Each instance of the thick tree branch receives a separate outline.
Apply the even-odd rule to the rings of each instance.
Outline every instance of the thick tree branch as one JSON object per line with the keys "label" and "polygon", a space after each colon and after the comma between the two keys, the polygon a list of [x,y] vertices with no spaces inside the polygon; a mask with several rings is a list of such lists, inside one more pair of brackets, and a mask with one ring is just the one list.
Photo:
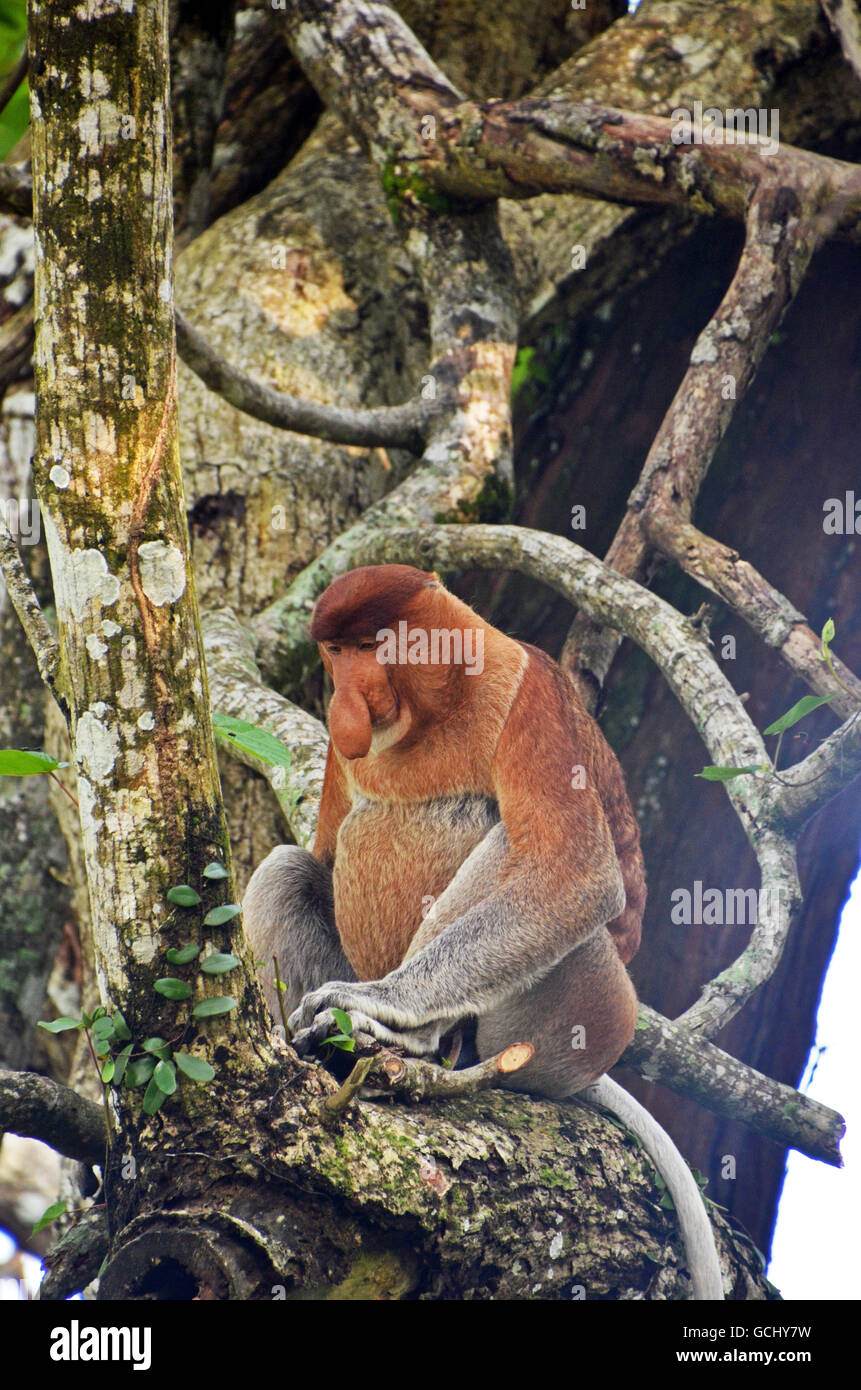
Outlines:
{"label": "thick tree branch", "polygon": [[42,679],[64,708],[63,701],[56,685],[60,656],[59,643],[46,622],[34,589],[22,561],[16,543],[0,513],[0,564],[10,598],[35,656]]}
{"label": "thick tree branch", "polygon": [[672,1022],[641,1003],[636,1034],[620,1060],[620,1065],[631,1065],[647,1080],[659,1082],[693,1099],[712,1112],[742,1122],[781,1146],[788,1146],[831,1165],[842,1166],[839,1144],[846,1127],[841,1115],[805,1095],[762,1074],[699,1037],[690,1034],[680,1022]]}
{"label": "thick tree branch", "polygon": [[843,229],[853,228],[861,211],[861,177],[854,166],[784,146],[774,150],[733,130],[711,143],[673,143],[673,134],[681,135],[678,122],[554,98],[531,98],[510,102],[461,102],[455,90],[394,10],[370,0],[340,0],[324,5],[315,0],[286,0],[287,41],[326,104],[339,112],[349,127],[412,199],[427,199],[434,188],[460,199],[528,198],[546,192],[572,192],[623,203],[669,204],[744,219],[753,192],[764,182],[790,187],[812,212],[822,196],[850,195],[840,219]]}
{"label": "thick tree branch", "polygon": [[35,338],[33,306],[32,300],[19,308],[0,328],[0,399],[5,394],[6,388],[27,372],[31,357]]}
{"label": "thick tree branch", "polygon": [[0,113],[2,113],[8,103],[17,91],[27,74],[28,68],[28,54],[25,46],[24,51],[16,65],[0,87]]}
{"label": "thick tree branch", "polygon": [[764,811],[769,804],[770,766],[761,737],[696,629],[673,608],[636,583],[624,578],[568,539],[510,526],[448,526],[370,536],[352,557],[352,563],[411,562],[426,568],[438,564],[444,568],[510,568],[539,579],[580,607],[590,618],[631,638],[654,660],[707,746],[715,765],[756,767],[764,770],[723,784],[756,855],[761,870],[760,913],[747,948],[730,967],[705,986],[700,1000],[683,1016],[687,1027],[705,1037],[713,1036],[730,1021],[756,989],[773,974],[801,902],[793,844],[771,826]]}
{"label": "thick tree branch", "polygon": [[65,1156],[90,1163],[101,1163],[105,1156],[106,1134],[105,1114],[102,1107],[81,1097],[74,1091],[48,1078],[32,1073],[0,1069],[0,1132],[7,1130],[20,1136],[38,1139]]}
{"label": "thick tree branch", "polygon": [[821,0],[822,6],[829,24],[838,39],[844,57],[853,70],[857,78],[861,81],[861,18],[854,0]]}
{"label": "thick tree branch", "polygon": [[29,163],[11,165],[0,162],[0,212],[21,216],[32,217],[33,207],[33,189]]}
{"label": "thick tree branch", "polygon": [[324,775],[327,738],[326,728],[317,719],[263,684],[255,658],[253,638],[229,609],[203,614],[201,620],[213,713],[241,718],[271,733],[289,748],[291,759],[289,771],[263,763],[232,743],[227,745],[232,756],[262,774],[271,786],[293,840],[301,846],[313,841]]}
{"label": "thick tree branch", "polygon": [[418,398],[399,406],[378,408],[354,409],[305,400],[264,385],[231,366],[212,349],[202,335],[177,310],[176,331],[178,351],[187,365],[215,392],[236,408],[275,427],[341,444],[376,446],[386,445],[404,447],[417,454],[422,451],[431,418],[443,405],[442,399],[428,401]]}
{"label": "thick tree branch", "polygon": [[807,624],[802,614],[751,565],[733,549],[699,531],[673,503],[667,503],[653,516],[649,532],[659,550],[705,587],[723,599],[767,645],[775,649],[791,670],[817,694],[831,697],[831,710],[846,718],[861,705],[861,681],[838,658],[831,658],[838,680],[820,658],[821,640]]}
{"label": "thick tree branch", "polygon": [[861,776],[861,711],[857,711],[803,760],[782,774],[772,793],[770,812],[774,822],[789,833],[799,833],[807,821],[823,806]]}
{"label": "thick tree branch", "polygon": [[[679,520],[690,520],[700,488],[736,408],[748,388],[775,329],[799,285],[817,243],[817,236],[793,192],[770,184],[756,195],[749,213],[746,238],[737,269],[721,303],[694,346],[689,365],[654,440],[623,519],[605,557],[607,563],[626,576],[646,582],[653,567],[655,546],[672,546]],[[593,706],[619,645],[619,635],[599,629],[580,613],[574,622],[562,654],[562,664],[574,674],[584,699]]]}

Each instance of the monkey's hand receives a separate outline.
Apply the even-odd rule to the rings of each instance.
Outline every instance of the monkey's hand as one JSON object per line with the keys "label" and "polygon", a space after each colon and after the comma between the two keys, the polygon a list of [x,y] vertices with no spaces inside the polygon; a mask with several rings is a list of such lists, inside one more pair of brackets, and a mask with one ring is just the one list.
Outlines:
{"label": "monkey's hand", "polygon": [[440,1039],[449,1024],[446,1020],[418,1026],[411,1026],[408,1016],[388,1002],[379,982],[330,982],[304,996],[288,1021],[292,1036],[292,1045],[301,1056],[319,1048],[329,1036],[340,1031],[334,1017],[334,1010],[338,1008],[350,1016],[354,1033],[368,1033],[382,1043],[398,1045],[413,1055],[432,1055],[438,1050]]}

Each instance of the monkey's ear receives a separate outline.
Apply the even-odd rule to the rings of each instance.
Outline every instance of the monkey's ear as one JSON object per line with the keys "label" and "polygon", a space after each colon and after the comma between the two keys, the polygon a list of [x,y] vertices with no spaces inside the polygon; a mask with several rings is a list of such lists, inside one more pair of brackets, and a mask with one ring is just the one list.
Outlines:
{"label": "monkey's ear", "polygon": [[438,574],[435,572],[431,572],[431,578],[422,586],[425,588],[431,588],[436,587],[441,584]]}

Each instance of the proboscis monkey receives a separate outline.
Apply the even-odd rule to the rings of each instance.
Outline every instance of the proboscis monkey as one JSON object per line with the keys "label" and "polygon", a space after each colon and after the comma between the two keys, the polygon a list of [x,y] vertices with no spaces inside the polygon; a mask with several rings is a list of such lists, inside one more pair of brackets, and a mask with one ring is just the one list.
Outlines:
{"label": "proboscis monkey", "polygon": [[[604,1075],[633,1037],[638,1003],[625,966],[638,947],[646,890],[639,835],[616,758],[560,668],[540,650],[505,636],[445,589],[436,575],[400,564],[356,569],[336,579],[316,603],[310,630],[335,685],[328,716],[331,735],[314,853],[281,845],[254,871],[244,902],[246,932],[258,957],[280,956],[295,1047],[307,1052],[332,1032],[334,1007],[348,1012],[356,1029],[417,1054],[434,1054],[446,1033],[474,1022],[476,1050],[483,1059],[516,1042],[532,1042],[535,1056],[503,1084],[557,1099],[581,1093],[613,1110],[640,1138],[664,1177],[679,1214],[696,1298],[724,1297],[711,1227],[693,1177],[664,1130],[630,1095]],[[274,990],[266,995],[277,1018]]]}

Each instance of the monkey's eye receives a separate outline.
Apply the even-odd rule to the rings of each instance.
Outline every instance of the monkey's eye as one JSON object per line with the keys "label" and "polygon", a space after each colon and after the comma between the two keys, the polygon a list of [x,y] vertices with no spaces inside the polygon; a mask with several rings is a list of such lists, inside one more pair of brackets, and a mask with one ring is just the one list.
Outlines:
{"label": "monkey's eye", "polygon": [[326,649],[329,654],[340,654],[342,648],[338,645],[332,644],[326,644]]}
{"label": "monkey's eye", "polygon": [[375,639],[367,639],[359,641],[358,646],[360,651],[370,651],[375,650],[378,644]]}

